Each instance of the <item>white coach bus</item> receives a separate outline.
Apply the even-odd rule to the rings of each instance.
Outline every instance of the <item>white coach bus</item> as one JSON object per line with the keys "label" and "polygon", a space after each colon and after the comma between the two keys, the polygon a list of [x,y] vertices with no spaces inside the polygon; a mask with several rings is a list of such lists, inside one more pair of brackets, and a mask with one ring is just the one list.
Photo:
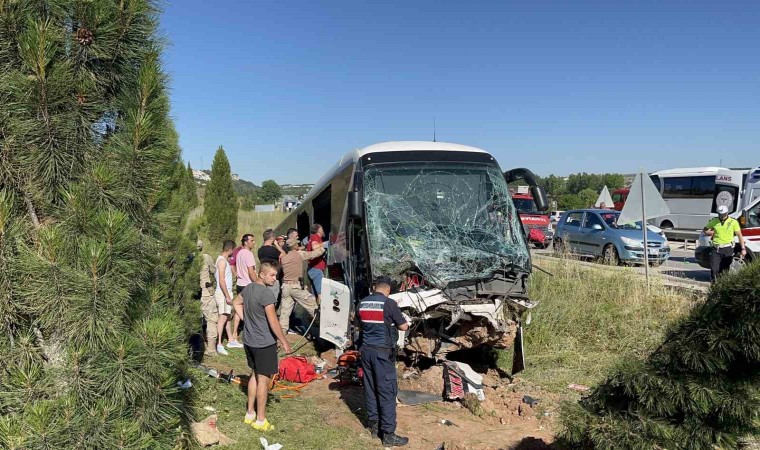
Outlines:
{"label": "white coach bus", "polygon": [[751,170],[745,169],[730,169],[718,167],[701,167],[697,168],[684,168],[664,170],[652,173],[650,177],[660,192],[670,211],[669,215],[654,218],[653,223],[660,228],[667,229],[700,230],[720,205],[727,206],[730,214],[736,213],[760,195],[760,167]]}
{"label": "white coach bus", "polygon": [[402,343],[406,350],[434,358],[456,350],[478,346],[505,348],[513,345],[517,354],[521,355],[520,325],[522,314],[533,305],[527,294],[527,278],[533,268],[519,216],[509,193],[508,183],[521,179],[527,182],[539,209],[547,210],[546,194],[529,170],[520,168],[503,171],[492,155],[479,148],[449,143],[409,141],[380,143],[349,152],[320,179],[301,204],[275,229],[280,236],[295,228],[301,237],[308,235],[311,224],[320,223],[328,237],[327,270],[322,285],[319,336],[343,350],[353,337],[350,315],[354,302],[369,294],[373,279],[380,275],[389,276],[395,283],[393,298],[413,322]]}

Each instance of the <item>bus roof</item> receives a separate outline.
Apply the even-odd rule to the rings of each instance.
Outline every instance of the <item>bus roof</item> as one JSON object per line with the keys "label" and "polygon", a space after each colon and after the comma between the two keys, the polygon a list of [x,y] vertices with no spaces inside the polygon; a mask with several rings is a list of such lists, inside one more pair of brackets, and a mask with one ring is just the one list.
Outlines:
{"label": "bus roof", "polygon": [[356,162],[364,156],[368,154],[386,152],[411,151],[441,151],[464,152],[483,153],[488,154],[485,150],[475,147],[452,143],[427,141],[388,141],[349,151],[320,178],[306,196],[305,201],[322,191],[331,180],[349,164]]}
{"label": "bus roof", "polygon": [[732,169],[725,168],[721,167],[698,167],[694,168],[680,168],[663,170],[651,173],[651,175],[661,176],[680,175],[696,175],[700,174],[707,175],[713,175],[723,171],[731,171]]}

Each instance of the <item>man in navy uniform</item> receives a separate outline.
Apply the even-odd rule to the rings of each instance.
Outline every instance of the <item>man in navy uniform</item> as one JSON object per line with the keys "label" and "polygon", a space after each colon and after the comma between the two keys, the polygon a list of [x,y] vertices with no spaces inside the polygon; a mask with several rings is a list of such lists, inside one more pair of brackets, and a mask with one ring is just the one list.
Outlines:
{"label": "man in navy uniform", "polygon": [[374,437],[381,437],[383,445],[387,447],[402,446],[408,444],[408,438],[399,436],[395,433],[396,427],[396,415],[397,377],[395,365],[395,354],[398,337],[398,330],[406,331],[409,327],[396,302],[388,297],[391,292],[391,279],[386,276],[380,276],[375,280],[373,293],[360,301],[358,311],[361,324],[360,348],[366,409],[368,414],[368,428]]}

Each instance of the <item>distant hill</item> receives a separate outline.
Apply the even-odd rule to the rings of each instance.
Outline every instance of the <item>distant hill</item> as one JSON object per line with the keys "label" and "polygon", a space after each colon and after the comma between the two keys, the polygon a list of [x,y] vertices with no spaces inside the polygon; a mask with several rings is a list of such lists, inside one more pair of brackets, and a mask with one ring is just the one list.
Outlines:
{"label": "distant hill", "polygon": [[[261,187],[249,181],[241,179],[238,175],[233,173],[231,174],[233,182],[233,187],[237,195],[245,197],[256,193]],[[205,186],[210,180],[211,170],[197,170],[193,169],[193,175],[196,182],[199,186]]]}

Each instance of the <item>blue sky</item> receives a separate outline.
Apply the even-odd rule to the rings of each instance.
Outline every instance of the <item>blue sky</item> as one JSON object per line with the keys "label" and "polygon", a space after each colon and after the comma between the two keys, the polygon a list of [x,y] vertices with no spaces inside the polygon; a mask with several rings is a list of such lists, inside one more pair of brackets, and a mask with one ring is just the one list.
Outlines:
{"label": "blue sky", "polygon": [[257,183],[269,178],[281,183],[313,182],[347,150],[389,140],[431,140],[435,116],[438,140],[479,146],[494,154],[503,169],[526,166],[541,175],[586,172],[634,172],[641,166],[648,170],[707,165],[760,166],[760,57],[760,3],[699,1],[526,1],[393,1],[389,2],[176,0],[166,5],[161,25],[170,43],[164,58],[172,80],[172,106],[185,158],[196,168],[209,168],[216,147],[223,145],[237,174]]}

